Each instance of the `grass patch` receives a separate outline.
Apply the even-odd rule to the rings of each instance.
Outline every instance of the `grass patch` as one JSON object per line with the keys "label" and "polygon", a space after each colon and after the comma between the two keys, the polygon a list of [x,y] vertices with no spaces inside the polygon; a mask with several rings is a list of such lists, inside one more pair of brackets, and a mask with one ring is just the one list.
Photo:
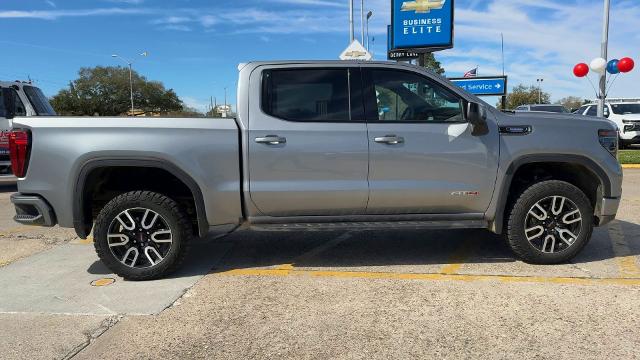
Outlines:
{"label": "grass patch", "polygon": [[640,150],[623,150],[619,152],[619,159],[621,164],[640,164]]}

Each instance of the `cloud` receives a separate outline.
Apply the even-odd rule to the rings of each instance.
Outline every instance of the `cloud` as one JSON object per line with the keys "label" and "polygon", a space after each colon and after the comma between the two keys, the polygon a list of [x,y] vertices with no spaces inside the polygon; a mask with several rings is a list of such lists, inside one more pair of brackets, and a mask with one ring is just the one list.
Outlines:
{"label": "cloud", "polygon": [[137,5],[141,4],[146,0],[105,0],[105,1],[113,3],[122,3],[126,4]]}
{"label": "cloud", "polygon": [[184,32],[188,32],[192,31],[192,28],[186,25],[174,24],[171,24],[161,27],[166,30],[180,31]]}
{"label": "cloud", "polygon": [[26,11],[16,10],[0,11],[0,18],[27,19],[33,19],[54,20],[65,17],[75,17],[98,16],[123,15],[127,15],[151,13],[152,11],[145,9],[134,9],[112,8],[95,8],[97,9],[74,10],[34,10]]}

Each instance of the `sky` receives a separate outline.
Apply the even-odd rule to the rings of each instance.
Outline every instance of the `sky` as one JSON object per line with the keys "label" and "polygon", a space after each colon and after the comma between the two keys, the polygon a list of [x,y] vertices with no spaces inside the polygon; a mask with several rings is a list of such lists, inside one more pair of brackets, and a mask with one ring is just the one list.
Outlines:
{"label": "sky", "polygon": [[[134,62],[134,69],[149,79],[162,81],[166,87],[174,89],[186,105],[205,111],[212,95],[221,104],[227,87],[229,103],[234,105],[238,63],[255,60],[336,59],[349,42],[348,0],[0,0],[0,47],[0,80],[32,79],[51,97],[77,77],[80,67],[125,65],[110,55],[118,54]],[[446,71],[446,76],[454,77],[478,66],[480,76],[502,74],[500,33],[505,35],[505,67],[510,87],[520,84],[535,85],[538,78],[544,78],[543,90],[551,93],[552,101],[570,95],[594,99],[595,93],[588,80],[573,78],[572,69],[577,62],[589,62],[600,55],[603,7],[603,0],[455,0],[455,48],[435,53]],[[609,58],[631,57],[640,61],[640,0],[612,0]],[[369,33],[374,40],[371,49],[376,60],[386,60],[386,27],[390,22],[390,0],[365,0],[365,10],[373,10]],[[611,88],[610,97],[640,97],[640,66],[632,73],[619,76]],[[359,16],[356,20],[356,34],[360,36]],[[359,15],[360,1],[356,0],[356,10]],[[139,56],[146,51],[150,56]]]}

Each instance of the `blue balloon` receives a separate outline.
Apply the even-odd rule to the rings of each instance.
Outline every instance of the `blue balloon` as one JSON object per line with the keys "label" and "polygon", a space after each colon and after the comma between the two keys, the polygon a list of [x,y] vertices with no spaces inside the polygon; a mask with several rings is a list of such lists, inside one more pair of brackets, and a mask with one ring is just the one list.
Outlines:
{"label": "blue balloon", "polygon": [[611,74],[617,74],[621,71],[618,68],[618,64],[619,60],[618,59],[614,59],[614,60],[609,61],[607,65],[607,71]]}

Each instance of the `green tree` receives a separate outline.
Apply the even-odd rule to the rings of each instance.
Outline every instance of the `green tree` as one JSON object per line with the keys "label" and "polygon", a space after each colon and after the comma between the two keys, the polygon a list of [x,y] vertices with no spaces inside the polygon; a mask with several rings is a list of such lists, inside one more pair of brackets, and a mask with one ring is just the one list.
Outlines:
{"label": "green tree", "polygon": [[[98,67],[91,68],[81,68],[79,72],[79,78],[70,83],[69,89],[63,89],[51,99],[52,105],[58,114],[64,115],[107,116],[117,116],[125,114],[130,111],[131,105],[130,98],[129,69],[121,67]],[[134,105],[135,109],[153,113],[167,113],[173,111],[183,111],[183,103],[172,89],[167,90],[161,82],[148,80],[134,71],[133,75]]]}
{"label": "green tree", "polygon": [[[539,93],[539,88],[535,86],[528,86],[521,84],[512,89],[512,90],[507,96],[507,108],[512,110],[522,105],[532,104],[536,104],[540,103],[540,98],[542,104],[549,104],[551,96],[549,93],[543,91]],[[498,102],[497,107],[499,109],[501,109],[501,102]]]}
{"label": "green tree", "polygon": [[423,55],[424,57],[424,67],[431,70],[440,75],[442,75],[445,73],[445,69],[442,67],[441,62],[438,61],[433,53],[427,53]]}
{"label": "green tree", "polygon": [[588,104],[590,101],[579,97],[572,96],[568,96],[557,101],[556,104],[559,104],[563,106],[568,110],[574,110],[580,108],[585,102],[585,100]]}

